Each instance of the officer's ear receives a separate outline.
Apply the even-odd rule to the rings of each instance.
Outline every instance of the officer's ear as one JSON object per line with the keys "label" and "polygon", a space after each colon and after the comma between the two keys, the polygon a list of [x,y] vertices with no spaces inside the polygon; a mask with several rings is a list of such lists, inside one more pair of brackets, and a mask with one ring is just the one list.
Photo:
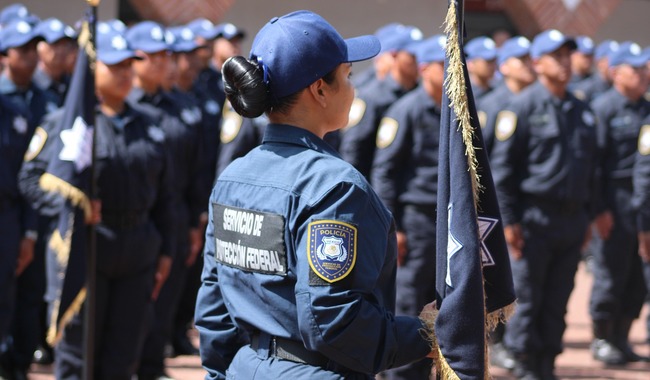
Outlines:
{"label": "officer's ear", "polygon": [[324,108],[327,106],[326,96],[325,95],[327,92],[325,87],[327,83],[321,78],[320,78],[308,87],[309,92],[314,100]]}

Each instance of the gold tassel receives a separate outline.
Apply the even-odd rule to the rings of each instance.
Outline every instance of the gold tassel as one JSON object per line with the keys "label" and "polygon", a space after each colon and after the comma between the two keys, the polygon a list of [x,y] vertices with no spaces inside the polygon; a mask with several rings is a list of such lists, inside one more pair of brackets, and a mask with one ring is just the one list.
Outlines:
{"label": "gold tassel", "polygon": [[55,304],[56,308],[52,315],[51,324],[48,330],[47,341],[50,346],[54,346],[61,340],[65,328],[75,316],[79,313],[86,298],[86,288],[84,287],[79,292],[69,308],[65,312],[59,322],[58,326],[56,326],[56,320],[58,316],[58,302]]}
{"label": "gold tassel", "polygon": [[92,210],[90,205],[90,201],[84,192],[65,181],[49,173],[45,173],[40,176],[39,183],[40,187],[45,191],[59,194],[71,202],[73,206],[82,208],[86,220],[90,220],[92,215]]}

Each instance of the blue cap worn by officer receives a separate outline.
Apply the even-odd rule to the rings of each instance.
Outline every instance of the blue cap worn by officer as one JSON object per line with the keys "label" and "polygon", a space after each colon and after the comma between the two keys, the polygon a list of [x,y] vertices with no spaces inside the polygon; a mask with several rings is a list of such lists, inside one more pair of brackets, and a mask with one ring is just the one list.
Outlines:
{"label": "blue cap worn by officer", "polygon": [[576,51],[586,55],[594,55],[595,51],[595,45],[592,39],[587,36],[582,35],[575,37],[575,41],[577,46]]}
{"label": "blue cap worn by officer", "polygon": [[626,64],[636,68],[644,67],[648,61],[648,57],[637,43],[630,41],[627,41],[620,43],[618,49],[610,54],[608,63],[611,68],[619,65]]}
{"label": "blue cap worn by officer", "polygon": [[217,37],[224,38],[228,40],[231,40],[235,38],[240,38],[242,39],[246,37],[246,32],[242,29],[231,23],[225,23],[215,26],[215,30],[217,33]]}
{"label": "blue cap worn by officer", "polygon": [[27,7],[22,4],[18,3],[14,3],[4,8],[0,11],[0,29],[15,21],[20,20],[26,21],[32,25],[36,25],[39,21],[39,17],[28,11]]}
{"label": "blue cap worn by officer", "polygon": [[510,58],[514,57],[517,58],[521,58],[530,53],[530,47],[531,43],[527,38],[520,36],[516,36],[507,40],[499,49],[497,53],[497,63],[499,67]]}
{"label": "blue cap worn by officer", "polygon": [[5,54],[8,49],[20,47],[26,45],[34,40],[42,40],[41,36],[35,32],[35,28],[25,20],[20,19],[6,25],[0,32],[0,51]]}
{"label": "blue cap worn by officer", "polygon": [[139,50],[145,53],[150,54],[157,53],[163,51],[170,50],[170,46],[165,37],[165,30],[163,26],[153,21],[143,21],[134,25],[127,30],[124,37],[128,40],[130,46],[135,50]]}
{"label": "blue cap worn by officer", "polygon": [[203,18],[198,18],[185,25],[198,37],[200,37],[206,40],[213,40],[217,38],[221,32],[220,28],[216,27],[210,20]]}
{"label": "blue cap worn by officer", "polygon": [[606,40],[597,45],[594,51],[594,59],[599,60],[604,58],[608,58],[610,54],[618,50],[619,46],[619,42],[612,40]]}
{"label": "blue cap worn by officer", "polygon": [[445,58],[446,36],[441,34],[435,35],[425,39],[417,45],[417,52],[416,57],[419,65],[422,65],[434,62],[443,62]]}
{"label": "blue cap worn by officer", "polygon": [[487,61],[496,59],[497,54],[497,50],[496,45],[492,39],[488,37],[482,36],[481,37],[477,37],[471,40],[465,45],[464,50],[468,60],[479,59],[487,60]]}
{"label": "blue cap worn by officer", "polygon": [[534,39],[531,45],[530,52],[531,58],[538,59],[542,56],[553,52],[561,48],[562,46],[567,45],[571,50],[575,50],[577,47],[575,40],[555,29],[551,29],[538,34]]}
{"label": "blue cap worn by officer", "polygon": [[172,46],[172,51],[176,53],[185,53],[193,51],[199,48],[206,47],[200,44],[196,41],[194,32],[186,26],[178,26],[169,28],[168,27],[168,31],[173,35],[174,39]]}
{"label": "blue cap worn by officer", "polygon": [[477,101],[488,93],[493,89],[493,82],[496,71],[496,62],[497,50],[495,42],[490,37],[480,36],[471,40],[465,45],[464,49],[467,59],[467,67],[474,97]]}
{"label": "blue cap worn by officer", "polygon": [[[348,107],[353,95],[352,87],[347,83],[338,90],[328,84],[330,73],[334,73],[337,85],[350,70],[346,63],[372,58],[381,50],[378,41],[371,35],[344,40],[328,22],[312,12],[298,11],[270,21],[258,33],[252,45],[250,59],[235,56],[224,64],[223,72],[229,99],[238,113],[254,116],[266,110],[270,119],[262,145],[231,164],[219,177],[212,194],[206,241],[203,282],[197,298],[196,325],[200,333],[202,362],[210,377],[223,377],[226,371],[242,378],[254,378],[262,367],[267,378],[278,378],[290,372],[294,378],[368,378],[390,366],[398,366],[425,357],[431,349],[419,333],[422,325],[416,317],[394,317],[395,240],[391,230],[391,217],[366,181],[320,138],[325,132],[316,130],[344,127],[347,110],[342,107],[330,113],[333,119],[322,125],[296,125],[317,115],[300,116],[292,125],[285,124],[304,106],[318,113],[325,112],[310,93],[327,103],[340,101]],[[249,233],[231,223],[233,217],[262,222]],[[256,256],[254,260],[240,260],[242,251],[229,250],[236,242]],[[253,76],[249,86],[238,87],[237,76],[244,73]],[[259,89],[255,97],[247,91]],[[216,321],[227,321],[225,329]],[[249,102],[260,96],[258,105]],[[297,105],[285,103],[290,100],[297,101]],[[274,107],[284,107],[281,113]]]}
{"label": "blue cap worn by officer", "polygon": [[64,24],[61,20],[54,18],[50,18],[40,22],[35,28],[34,33],[40,36],[49,44],[53,44],[60,40],[65,38],[73,40],[77,38],[77,32],[70,26]]}

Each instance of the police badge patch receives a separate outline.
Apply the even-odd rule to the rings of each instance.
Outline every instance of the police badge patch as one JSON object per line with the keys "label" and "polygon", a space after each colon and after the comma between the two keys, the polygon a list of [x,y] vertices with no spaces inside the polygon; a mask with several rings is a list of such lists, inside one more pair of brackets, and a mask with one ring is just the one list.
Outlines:
{"label": "police badge patch", "polygon": [[516,130],[517,122],[517,117],[515,113],[511,111],[502,111],[498,113],[496,122],[495,137],[500,141],[505,141],[509,139]]}
{"label": "police badge patch", "polygon": [[239,132],[243,122],[243,118],[236,112],[232,109],[230,103],[226,101],[223,111],[223,115],[221,128],[220,139],[223,144],[229,143],[235,139]]}
{"label": "police badge patch", "polygon": [[[309,264],[314,274],[328,283],[333,283],[346,277],[352,270],[356,261],[356,248],[357,228],[350,224],[343,222],[331,220],[321,220],[311,222],[308,227],[308,245],[307,249]],[[310,275],[310,285],[319,285],[318,281],[313,281]]]}
{"label": "police badge patch", "polygon": [[480,125],[481,128],[485,128],[487,121],[487,116],[486,112],[482,111],[478,111],[478,113],[477,114]]}
{"label": "police badge patch", "polygon": [[394,119],[388,117],[384,117],[381,121],[378,130],[376,140],[376,147],[382,149],[388,147],[394,140],[396,136],[398,128],[398,122]]}
{"label": "police badge patch", "polygon": [[30,161],[34,159],[41,151],[45,144],[47,140],[47,132],[40,126],[36,128],[24,157],[24,161]]}
{"label": "police badge patch", "polygon": [[639,153],[643,155],[647,155],[650,154],[650,125],[644,125],[641,129],[639,136],[638,145],[638,149]]}

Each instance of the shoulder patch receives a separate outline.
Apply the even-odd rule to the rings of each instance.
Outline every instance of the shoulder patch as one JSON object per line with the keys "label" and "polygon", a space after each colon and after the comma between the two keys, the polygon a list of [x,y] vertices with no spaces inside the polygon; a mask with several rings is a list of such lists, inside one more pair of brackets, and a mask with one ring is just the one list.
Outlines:
{"label": "shoulder patch", "polygon": [[160,127],[152,125],[150,126],[149,126],[147,131],[150,138],[154,141],[159,143],[163,142],[165,138],[165,133]]}
{"label": "shoulder patch", "polygon": [[582,118],[583,122],[588,126],[592,127],[595,126],[596,122],[596,118],[592,112],[587,110],[585,110],[584,112],[583,110]]}
{"label": "shoulder patch", "polygon": [[230,142],[235,139],[239,132],[243,121],[243,117],[232,109],[229,102],[226,102],[223,109],[223,113],[221,127],[220,138],[222,143],[226,144]]}
{"label": "shoulder patch", "polygon": [[[350,274],[355,265],[356,259],[357,227],[344,222],[332,220],[319,220],[311,222],[308,226],[308,237],[307,252],[309,264],[313,272],[321,279],[328,283],[332,283],[341,280]],[[314,284],[311,280],[309,284]]]}
{"label": "shoulder patch", "polygon": [[345,128],[350,128],[356,126],[361,120],[365,114],[366,108],[366,102],[359,98],[355,98],[351,106],[349,113],[349,119],[348,124]]}
{"label": "shoulder patch", "polygon": [[650,125],[644,125],[641,129],[639,136],[638,145],[638,149],[639,153],[643,155],[647,155],[650,154]]}
{"label": "shoulder patch", "polygon": [[24,157],[24,161],[31,161],[40,153],[44,146],[46,142],[48,137],[47,133],[43,128],[39,126],[35,130]]}
{"label": "shoulder patch", "polygon": [[394,140],[397,133],[398,127],[398,122],[394,119],[388,117],[384,117],[380,122],[377,134],[376,141],[376,146],[381,149],[389,146]]}
{"label": "shoulder patch", "polygon": [[487,120],[487,115],[485,111],[478,111],[477,116],[478,116],[478,120],[480,124],[480,127],[483,128],[486,126]]}
{"label": "shoulder patch", "polygon": [[505,141],[509,139],[516,130],[517,122],[517,117],[515,113],[511,111],[500,111],[497,116],[496,122],[495,133],[495,137],[500,141]]}

